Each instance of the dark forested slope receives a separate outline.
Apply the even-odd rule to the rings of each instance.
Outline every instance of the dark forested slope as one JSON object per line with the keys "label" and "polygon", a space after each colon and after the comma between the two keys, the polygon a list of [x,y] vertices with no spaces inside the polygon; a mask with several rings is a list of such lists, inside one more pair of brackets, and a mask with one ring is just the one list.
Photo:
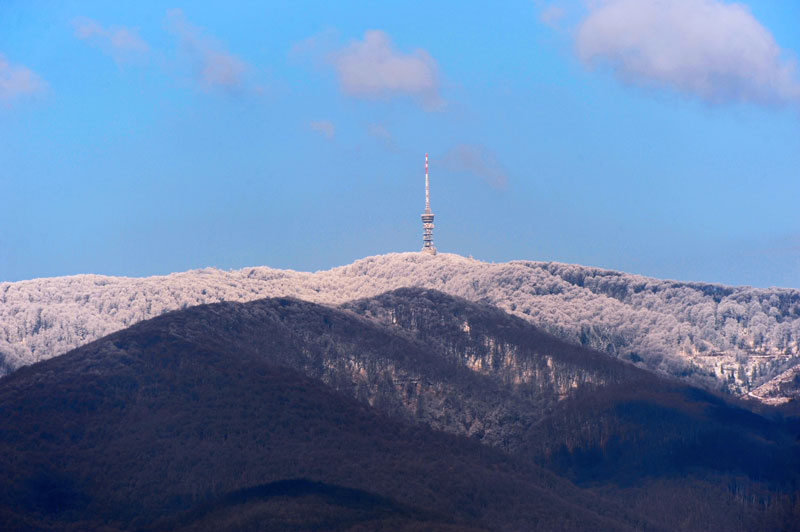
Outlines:
{"label": "dark forested slope", "polygon": [[[171,528],[237,530],[256,523],[290,523],[293,530],[336,529],[438,530],[455,529],[515,530],[542,527],[550,529],[624,529],[647,526],[647,522],[532,465],[466,439],[395,420],[292,369],[275,365],[306,350],[302,337],[316,334],[314,328],[288,328],[279,317],[300,309],[298,303],[278,300],[239,305],[212,305],[169,314],[112,335],[63,356],[25,368],[0,380],[0,528],[7,530]],[[302,321],[336,323],[354,318],[324,307],[302,306]],[[322,482],[325,488],[307,489]]]}
{"label": "dark forested slope", "polygon": [[11,480],[0,487],[0,512],[9,526],[129,529],[137,526],[161,529],[249,529],[261,523],[295,523],[299,530],[445,530],[449,527],[493,530],[586,529],[784,530],[798,526],[798,436],[786,422],[754,413],[714,395],[652,374],[602,353],[566,343],[503,311],[430,290],[402,289],[336,309],[292,299],[206,305],[169,313],[98,340],[63,356],[22,369],[0,380],[0,475]]}
{"label": "dark forested slope", "polygon": [[[495,308],[469,302],[434,291],[412,288],[402,289],[344,305],[348,309],[402,331],[449,358],[494,381],[501,382],[506,390],[537,405],[536,419],[521,435],[504,429],[508,451],[539,463],[584,486],[589,486],[623,504],[635,504],[638,511],[672,528],[724,530],[770,530],[791,529],[800,526],[800,447],[796,420],[784,420],[781,412],[760,409],[760,414],[748,410],[752,406],[665,378],[656,376],[606,355],[569,344]],[[506,428],[514,424],[503,421]]]}

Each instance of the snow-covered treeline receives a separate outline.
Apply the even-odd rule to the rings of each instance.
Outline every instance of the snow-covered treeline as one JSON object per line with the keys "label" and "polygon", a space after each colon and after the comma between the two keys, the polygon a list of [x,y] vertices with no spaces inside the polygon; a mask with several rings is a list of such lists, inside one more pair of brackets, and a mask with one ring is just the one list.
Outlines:
{"label": "snow-covered treeline", "polygon": [[313,273],[257,267],[234,271],[203,269],[159,277],[135,278],[83,275],[0,284],[0,374],[64,352],[132,324],[174,309],[222,300],[243,301],[276,296],[292,296],[319,303],[336,304],[406,286],[421,286],[497,306],[567,339],[597,348],[644,366],[712,386],[720,385],[736,393],[747,393],[800,362],[800,291],[788,289],[762,289],[660,280],[576,265],[519,261],[491,264],[449,254],[396,253],[362,259],[348,266]]}

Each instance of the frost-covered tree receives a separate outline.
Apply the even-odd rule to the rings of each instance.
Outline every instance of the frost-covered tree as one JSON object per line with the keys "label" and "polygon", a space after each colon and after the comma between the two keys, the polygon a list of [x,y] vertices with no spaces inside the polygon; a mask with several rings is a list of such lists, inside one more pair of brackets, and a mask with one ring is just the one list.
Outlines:
{"label": "frost-covered tree", "polygon": [[243,301],[276,296],[291,296],[319,303],[338,304],[410,285],[431,288],[474,301],[493,304],[563,338],[598,349],[649,368],[713,386],[712,373],[722,383],[736,382],[739,364],[753,377],[752,387],[761,386],[790,368],[800,353],[800,291],[787,289],[763,289],[661,280],[577,265],[520,261],[491,264],[449,254],[400,253],[365,258],[347,266],[311,273],[260,267],[231,271],[205,269],[159,277],[131,278],[84,275],[0,284],[0,373],[56,355],[137,322],[178,308],[226,300]]}

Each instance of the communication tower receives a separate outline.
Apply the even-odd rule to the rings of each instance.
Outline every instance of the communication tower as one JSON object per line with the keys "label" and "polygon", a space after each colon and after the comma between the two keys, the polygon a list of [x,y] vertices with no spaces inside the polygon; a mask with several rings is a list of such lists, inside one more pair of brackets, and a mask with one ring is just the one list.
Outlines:
{"label": "communication tower", "polygon": [[436,249],[433,243],[434,214],[431,212],[430,205],[429,188],[428,165],[428,155],[426,152],[425,157],[425,210],[421,217],[423,225],[423,243],[422,252],[428,253],[432,255],[436,255]]}

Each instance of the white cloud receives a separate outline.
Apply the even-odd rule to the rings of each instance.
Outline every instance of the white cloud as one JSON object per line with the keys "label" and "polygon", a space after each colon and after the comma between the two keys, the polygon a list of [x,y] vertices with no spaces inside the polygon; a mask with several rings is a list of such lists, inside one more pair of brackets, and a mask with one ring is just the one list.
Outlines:
{"label": "white cloud", "polygon": [[0,54],[0,102],[7,104],[16,99],[24,96],[33,95],[43,91],[46,87],[45,82],[35,73],[25,66],[12,64],[6,59],[4,55]]}
{"label": "white cloud", "polygon": [[389,37],[385,32],[377,30],[368,30],[361,41],[354,41],[340,50],[329,55],[329,61],[336,70],[342,90],[347,94],[355,97],[373,99],[397,96],[410,96],[416,99],[424,106],[429,109],[441,107],[443,103],[439,93],[439,80],[437,63],[424,49],[417,49],[411,53],[403,53],[395,49]]}
{"label": "white cloud", "polygon": [[335,126],[331,121],[314,121],[310,122],[309,127],[314,131],[318,132],[324,136],[328,140],[332,140],[335,135]]}
{"label": "white cloud", "polygon": [[507,173],[495,156],[489,149],[482,145],[458,144],[448,151],[442,159],[442,165],[454,171],[470,173],[480,178],[495,188],[500,189],[505,188],[507,181]]}
{"label": "white cloud", "polygon": [[219,88],[235,91],[248,88],[246,77],[249,66],[235,55],[225,50],[219,42],[206,34],[198,27],[188,22],[181,9],[170,9],[167,14],[167,28],[179,38],[181,50],[190,63],[193,76],[203,89],[208,90]]}
{"label": "white cloud", "polygon": [[579,57],[587,65],[607,65],[625,82],[647,87],[669,88],[685,94],[697,96],[709,103],[748,102],[763,104],[800,103],[800,87],[796,65],[777,44],[769,31],[758,22],[744,5],[713,0],[600,0],[589,3],[589,13],[577,29],[576,46]]}
{"label": "white cloud", "polygon": [[87,42],[113,57],[118,63],[130,58],[146,54],[149,50],[148,44],[138,36],[138,30],[121,26],[115,26],[106,28],[90,18],[80,17],[73,20],[74,32],[76,37]]}

